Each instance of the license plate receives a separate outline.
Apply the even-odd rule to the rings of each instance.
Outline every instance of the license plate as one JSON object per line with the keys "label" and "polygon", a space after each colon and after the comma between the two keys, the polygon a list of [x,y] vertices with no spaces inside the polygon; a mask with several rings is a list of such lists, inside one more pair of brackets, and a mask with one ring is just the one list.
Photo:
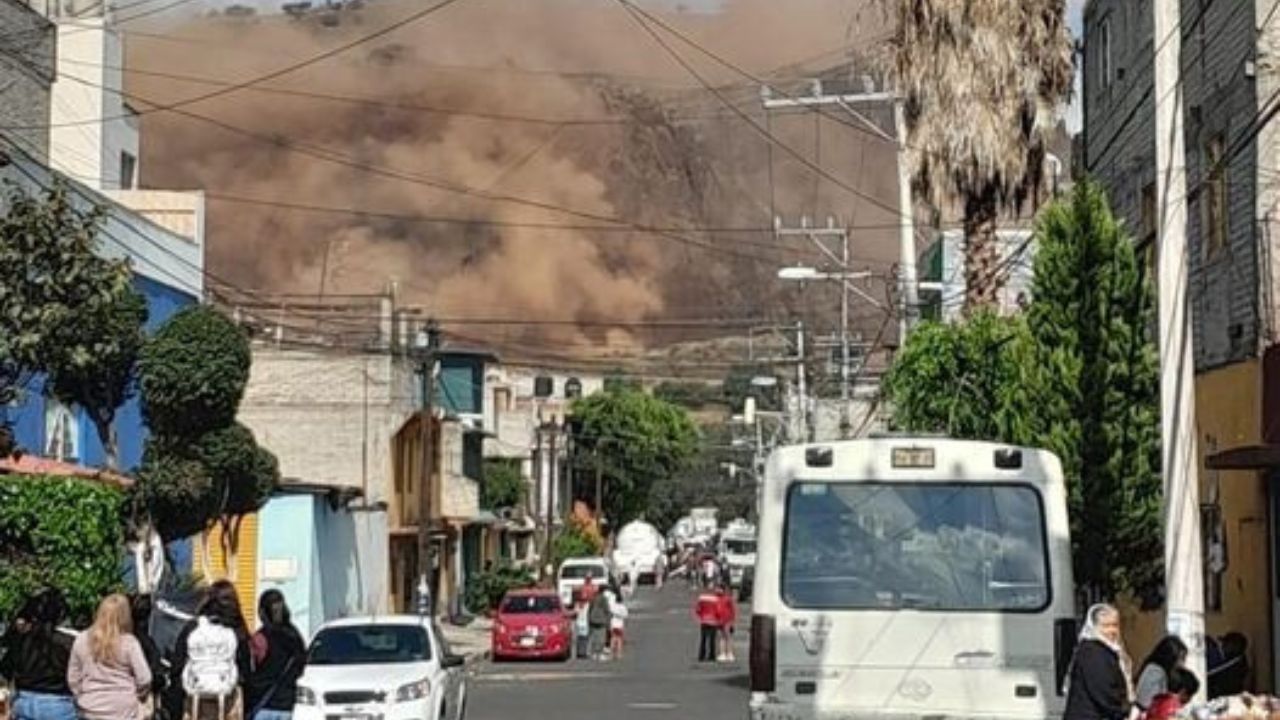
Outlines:
{"label": "license plate", "polygon": [[351,714],[331,715],[327,716],[327,720],[373,720],[375,716],[365,713],[359,713],[355,714]]}
{"label": "license plate", "polygon": [[521,647],[529,648],[535,646],[538,638],[532,637],[525,637],[520,639],[520,643]]}

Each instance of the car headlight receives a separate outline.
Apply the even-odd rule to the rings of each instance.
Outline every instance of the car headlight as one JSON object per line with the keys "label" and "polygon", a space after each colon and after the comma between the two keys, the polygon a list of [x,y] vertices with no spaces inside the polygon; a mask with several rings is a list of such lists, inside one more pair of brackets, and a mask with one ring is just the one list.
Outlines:
{"label": "car headlight", "polygon": [[430,681],[426,678],[418,681],[401,686],[396,693],[396,702],[405,702],[423,699],[429,696],[431,691]]}
{"label": "car headlight", "polygon": [[313,706],[317,704],[316,694],[309,688],[300,685],[297,686],[296,699],[296,703],[300,705],[309,705]]}

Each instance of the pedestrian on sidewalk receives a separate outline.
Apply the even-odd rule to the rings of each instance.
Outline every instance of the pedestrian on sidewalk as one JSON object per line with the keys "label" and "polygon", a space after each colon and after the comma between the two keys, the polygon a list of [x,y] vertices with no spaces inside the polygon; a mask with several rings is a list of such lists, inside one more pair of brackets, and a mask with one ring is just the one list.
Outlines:
{"label": "pedestrian on sidewalk", "polygon": [[246,703],[250,709],[249,720],[290,720],[297,695],[297,682],[304,670],[306,645],[300,633],[291,622],[291,615],[282,593],[274,588],[262,593],[259,603],[259,618],[262,626],[251,638],[250,645],[254,668],[246,686]]}
{"label": "pedestrian on sidewalk", "polygon": [[719,613],[719,600],[714,590],[708,588],[701,591],[695,601],[693,615],[699,626],[700,634],[698,657],[698,662],[714,662],[716,658],[720,624]]}
{"label": "pedestrian on sidewalk", "polygon": [[1127,657],[1122,644],[1119,612],[1113,605],[1099,604],[1090,608],[1086,615],[1086,622],[1070,665],[1068,695],[1063,720],[1126,720],[1130,715],[1132,706]]}
{"label": "pedestrian on sidewalk", "polygon": [[717,656],[719,662],[735,662],[732,640],[737,613],[736,604],[726,585],[722,584],[716,589],[717,601],[717,617],[719,622],[718,633],[719,650]]}
{"label": "pedestrian on sidewalk", "polygon": [[0,674],[11,682],[16,692],[13,702],[13,720],[76,720],[75,704],[67,678],[74,637],[59,627],[67,612],[67,605],[60,590],[49,588],[28,599],[24,604],[13,624],[17,627],[6,635],[5,650],[0,657]]}
{"label": "pedestrian on sidewalk", "polygon": [[73,694],[80,720],[143,720],[154,712],[150,693],[152,674],[141,645],[132,633],[132,619],[129,600],[122,594],[108,595],[99,605],[92,626],[74,640],[68,668],[68,684]]}
{"label": "pedestrian on sidewalk", "polygon": [[621,659],[623,652],[625,637],[625,626],[629,611],[622,597],[616,596],[610,591],[605,591],[610,603],[610,657],[615,660]]}

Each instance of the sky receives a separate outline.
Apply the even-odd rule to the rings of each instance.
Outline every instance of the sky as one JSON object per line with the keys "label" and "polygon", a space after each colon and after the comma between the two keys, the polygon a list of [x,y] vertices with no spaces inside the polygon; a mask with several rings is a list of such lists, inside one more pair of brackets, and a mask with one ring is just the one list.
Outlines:
{"label": "sky", "polygon": [[[1081,103],[1082,87],[1079,69],[1077,70],[1074,86],[1073,99],[1066,116],[1068,130],[1073,133],[1079,132],[1082,127],[1082,107]],[[1068,0],[1068,20],[1074,37],[1078,40],[1083,36],[1083,10],[1087,0]]]}

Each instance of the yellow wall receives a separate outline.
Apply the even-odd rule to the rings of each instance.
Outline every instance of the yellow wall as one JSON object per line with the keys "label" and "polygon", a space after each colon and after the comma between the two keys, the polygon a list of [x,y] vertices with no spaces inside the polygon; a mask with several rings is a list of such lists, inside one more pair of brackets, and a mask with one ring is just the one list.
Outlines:
{"label": "yellow wall", "polygon": [[[1206,605],[1206,633],[1217,636],[1234,630],[1248,637],[1256,691],[1272,690],[1269,564],[1266,485],[1262,474],[1251,471],[1214,471],[1200,470],[1201,504],[1212,501],[1212,489],[1216,486],[1226,537],[1228,566],[1222,578],[1222,610],[1212,613]],[[1217,451],[1261,442],[1262,399],[1261,363],[1250,360],[1201,374],[1196,379],[1197,426],[1200,456],[1199,467],[1204,468],[1204,457]],[[1134,661],[1139,663],[1163,634],[1164,610],[1140,614],[1131,603],[1122,603],[1125,640]]]}
{"label": "yellow wall", "polygon": [[[257,594],[258,516],[254,514],[245,516],[240,524],[238,550],[236,556],[234,582],[245,619],[251,629],[256,625]],[[232,577],[223,551],[221,526],[216,526],[206,533],[206,543],[196,543],[194,559],[196,572],[204,572],[207,567],[211,576],[204,578],[209,582]],[[205,547],[208,551],[207,566],[204,558]]]}
{"label": "yellow wall", "polygon": [[[1242,632],[1249,640],[1251,661],[1258,689],[1270,689],[1272,684],[1270,615],[1271,611],[1267,494],[1264,474],[1253,471],[1223,471],[1201,470],[1201,503],[1211,502],[1216,488],[1226,534],[1228,567],[1222,578],[1222,611],[1206,613],[1206,632],[1217,636],[1230,631]],[[1204,456],[1217,451],[1261,442],[1262,394],[1261,363],[1251,360],[1202,374],[1196,381],[1197,422],[1202,469]]]}

